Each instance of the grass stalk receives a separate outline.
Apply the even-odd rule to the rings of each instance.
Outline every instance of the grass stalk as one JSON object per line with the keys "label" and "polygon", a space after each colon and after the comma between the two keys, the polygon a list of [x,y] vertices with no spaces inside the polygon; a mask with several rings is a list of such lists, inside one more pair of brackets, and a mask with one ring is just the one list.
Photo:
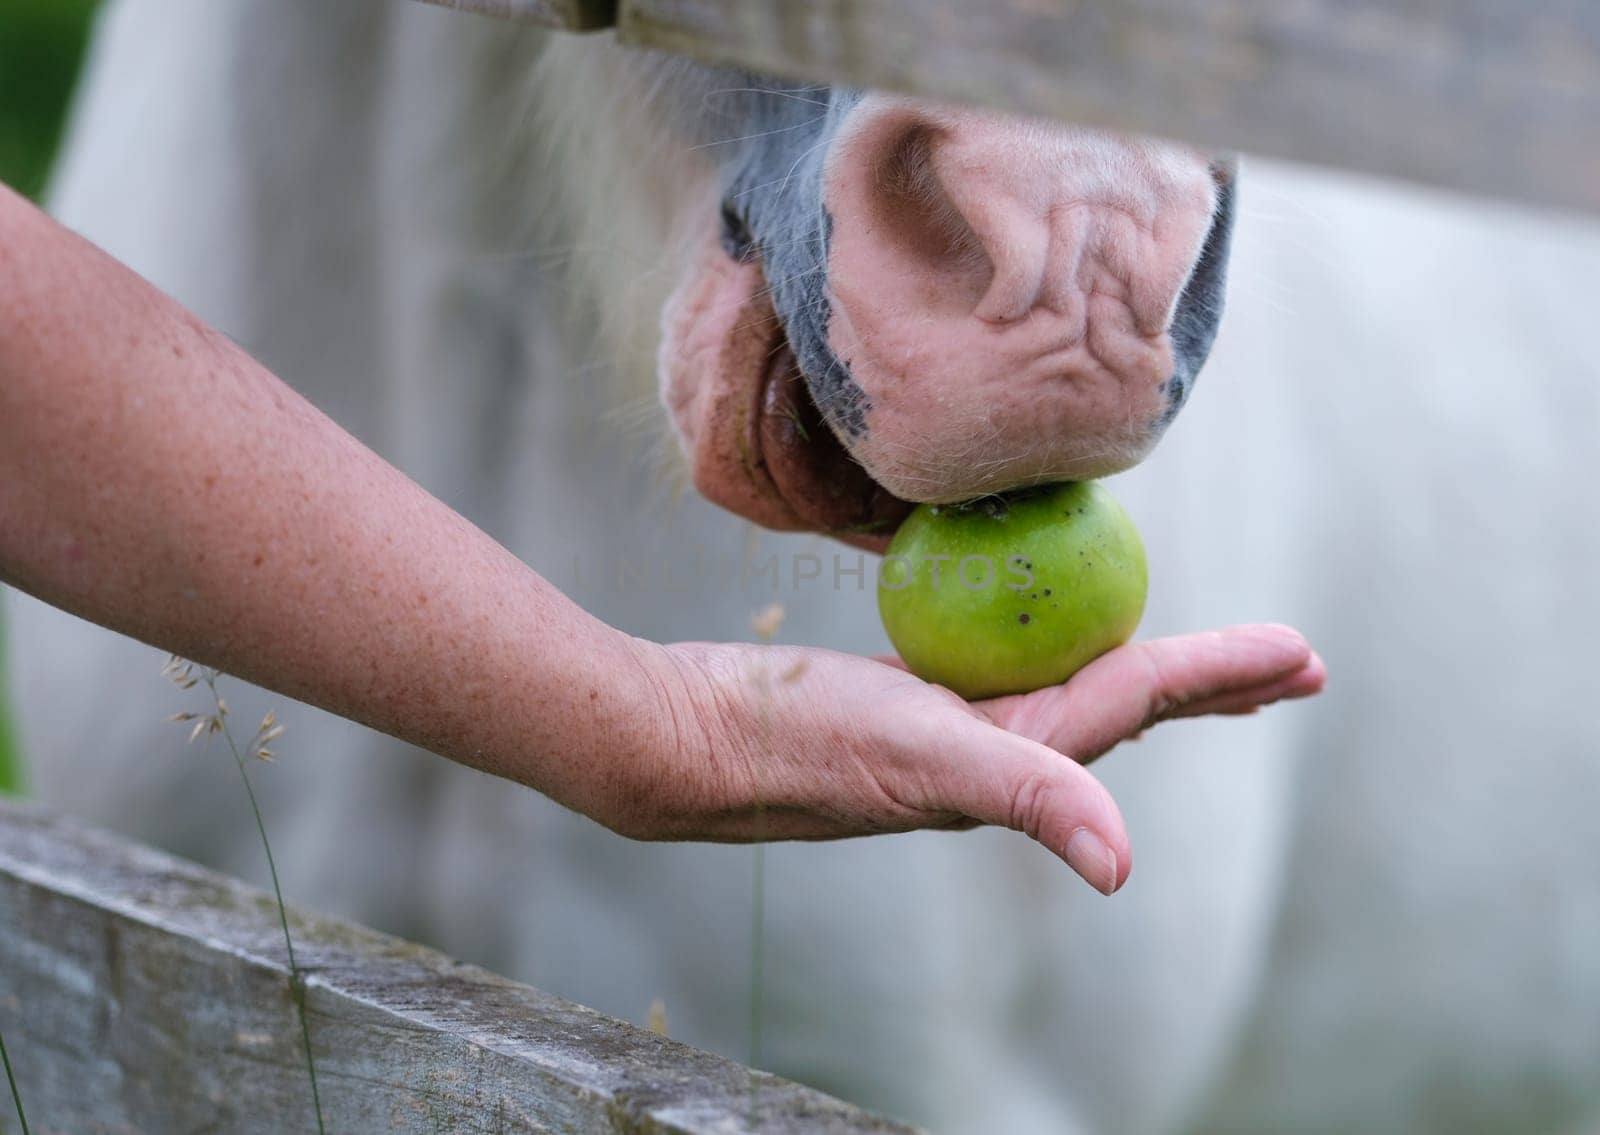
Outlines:
{"label": "grass stalk", "polygon": [[[223,738],[233,758],[243,784],[265,855],[285,943],[290,975],[290,991],[297,1013],[318,1134],[325,1135],[325,1126],[307,1017],[305,976],[297,961],[278,872],[259,802],[253,787],[244,753],[234,738],[228,723],[229,708],[217,688],[218,671],[208,668],[196,669],[193,664],[174,656],[170,659],[164,672],[180,689],[187,690],[202,681],[209,691],[216,711],[209,715],[182,713],[173,716],[173,721],[194,723],[190,737],[191,741],[204,735],[217,734]],[[270,711],[263,720],[249,747],[254,758],[270,761],[274,757],[268,746],[284,732]]]}
{"label": "grass stalk", "polygon": [[222,722],[221,734],[226,741],[244,786],[265,854],[284,938],[290,971],[291,991],[301,1028],[303,1045],[319,1135],[326,1135],[306,1012],[306,996],[304,979],[297,962],[279,878],[261,810],[243,756],[228,727],[221,709],[225,705],[216,689],[216,671],[206,671],[206,682],[219,709],[218,717]]}
{"label": "grass stalk", "polygon": [[758,841],[754,846],[753,862],[750,989],[750,1048],[748,1064],[753,1068],[760,1067],[764,1004],[765,934],[765,883],[766,845]]}
{"label": "grass stalk", "polygon": [[5,1044],[3,1030],[0,1030],[0,1063],[3,1063],[6,1076],[12,1099],[21,1128],[21,1135],[29,1135],[29,1125],[25,1114],[21,1097],[15,1078],[13,1070]]}

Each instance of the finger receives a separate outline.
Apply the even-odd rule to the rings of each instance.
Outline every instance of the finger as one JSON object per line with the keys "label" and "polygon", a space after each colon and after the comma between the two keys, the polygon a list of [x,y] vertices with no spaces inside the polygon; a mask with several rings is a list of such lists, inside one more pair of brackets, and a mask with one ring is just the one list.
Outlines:
{"label": "finger", "polygon": [[1167,720],[1208,715],[1236,715],[1252,713],[1268,705],[1281,701],[1309,697],[1322,692],[1326,684],[1326,669],[1320,657],[1313,654],[1307,665],[1300,670],[1281,679],[1247,690],[1222,695],[1175,707],[1161,718]]}
{"label": "finger", "polygon": [[1213,700],[1242,705],[1249,699],[1230,700],[1298,674],[1309,666],[1314,654],[1300,633],[1286,627],[1262,624],[1139,643],[1114,650],[1088,665],[1064,685],[980,705],[996,724],[1082,761],[1092,760],[1125,739],[1187,707]]}
{"label": "finger", "polygon": [[921,803],[929,810],[955,812],[982,822],[1022,832],[1044,845],[1096,889],[1109,896],[1125,882],[1131,866],[1131,850],[1121,814],[1109,792],[1086,769],[1049,748],[962,714],[930,714],[924,740],[941,758],[929,763],[935,771],[929,799]]}

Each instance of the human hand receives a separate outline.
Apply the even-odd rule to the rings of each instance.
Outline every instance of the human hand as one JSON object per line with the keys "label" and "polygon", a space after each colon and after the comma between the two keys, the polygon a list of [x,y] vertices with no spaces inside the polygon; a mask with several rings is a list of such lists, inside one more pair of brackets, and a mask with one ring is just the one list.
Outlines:
{"label": "human hand", "polygon": [[1244,715],[1273,702],[1316,694],[1326,681],[1323,664],[1299,633],[1281,626],[1248,626],[1132,644],[1105,654],[1061,686],[973,704],[910,675],[892,659],[875,660],[818,649],[692,643],[650,648],[646,661],[662,703],[667,743],[634,774],[618,778],[599,819],[635,838],[724,840],[821,839],[932,828],[956,829],[993,824],[1024,832],[1058,855],[1095,888],[1109,895],[1124,883],[1131,865],[1129,842],[1117,805],[1084,765],[1160,721],[1207,714]]}

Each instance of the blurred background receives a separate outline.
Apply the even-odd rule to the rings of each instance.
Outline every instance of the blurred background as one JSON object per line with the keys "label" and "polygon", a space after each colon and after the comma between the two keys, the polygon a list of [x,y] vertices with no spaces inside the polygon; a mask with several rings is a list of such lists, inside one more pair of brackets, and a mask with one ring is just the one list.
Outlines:
{"label": "blurred background", "polygon": [[[1600,636],[1600,484],[1592,475],[1600,390],[1591,326],[1600,228],[1592,221],[1263,161],[1247,163],[1228,321],[1196,398],[1155,457],[1115,486],[1144,531],[1153,570],[1147,636],[1233,622],[1286,620],[1303,628],[1329,661],[1327,696],[1249,720],[1175,725],[1097,767],[1127,814],[1140,866],[1109,905],[1006,832],[768,848],[765,1066],[943,1132],[1029,1131],[1228,1135],[1366,1131],[1586,1135],[1600,1128],[1600,741],[1586,710],[1600,695],[1592,645]],[[58,179],[65,217],[239,339],[361,437],[568,588],[577,549],[597,563],[699,545],[739,555],[746,533],[705,504],[645,482],[636,439],[573,422],[586,407],[506,383],[497,351],[504,322],[551,349],[562,325],[532,317],[560,254],[532,248],[515,199],[442,173],[486,171],[503,122],[493,68],[506,30],[397,0],[144,0],[145,30],[124,24],[122,85],[96,88],[101,129]],[[290,902],[352,918],[635,1021],[662,996],[675,1037],[743,1059],[747,1051],[751,860],[749,849],[629,844],[527,792],[244,689],[235,712],[293,711],[285,758],[260,784]],[[261,881],[260,849],[230,774],[181,744],[158,654],[20,601],[11,603],[17,714],[29,737],[33,793],[48,804],[248,880]],[[43,187],[92,5],[84,0],[10,0],[0,23],[0,177],[32,194]],[[662,640],[742,637],[766,594],[651,602],[594,584],[574,596],[627,631]],[[882,649],[869,596],[790,593],[784,638],[853,650]],[[254,195],[231,119],[205,110],[242,81],[266,90],[282,176]],[[192,47],[209,13],[245,6],[307,38],[252,38],[239,54]],[[524,446],[478,483],[473,460],[500,421]],[[362,75],[405,76],[375,124],[359,114]],[[134,70],[149,81],[135,137],[122,111]],[[424,400],[408,418],[386,400],[395,391]]]}
{"label": "blurred background", "polygon": [[90,23],[99,0],[8,0],[4,17],[0,21],[0,180],[35,199],[44,188],[75,78],[80,68]]}
{"label": "blurred background", "polygon": [[[0,24],[0,181],[36,200],[44,190],[86,44],[91,21],[99,0],[8,0]],[[4,692],[5,645],[4,627],[0,624],[0,792],[18,791],[22,782],[21,763],[10,722],[11,716]]]}

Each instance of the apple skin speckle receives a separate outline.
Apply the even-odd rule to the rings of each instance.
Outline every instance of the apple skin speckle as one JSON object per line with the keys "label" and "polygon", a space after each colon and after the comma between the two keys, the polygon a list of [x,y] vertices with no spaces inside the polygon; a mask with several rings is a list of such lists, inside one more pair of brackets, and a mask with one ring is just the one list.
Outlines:
{"label": "apple skin speckle", "polygon": [[912,672],[972,700],[1022,693],[1061,683],[1093,659],[1132,638],[1144,611],[1148,580],[1144,548],[1135,525],[1112,495],[1096,482],[1082,482],[1043,487],[967,505],[921,506],[904,522],[891,545],[879,581],[879,611],[892,644]]}

